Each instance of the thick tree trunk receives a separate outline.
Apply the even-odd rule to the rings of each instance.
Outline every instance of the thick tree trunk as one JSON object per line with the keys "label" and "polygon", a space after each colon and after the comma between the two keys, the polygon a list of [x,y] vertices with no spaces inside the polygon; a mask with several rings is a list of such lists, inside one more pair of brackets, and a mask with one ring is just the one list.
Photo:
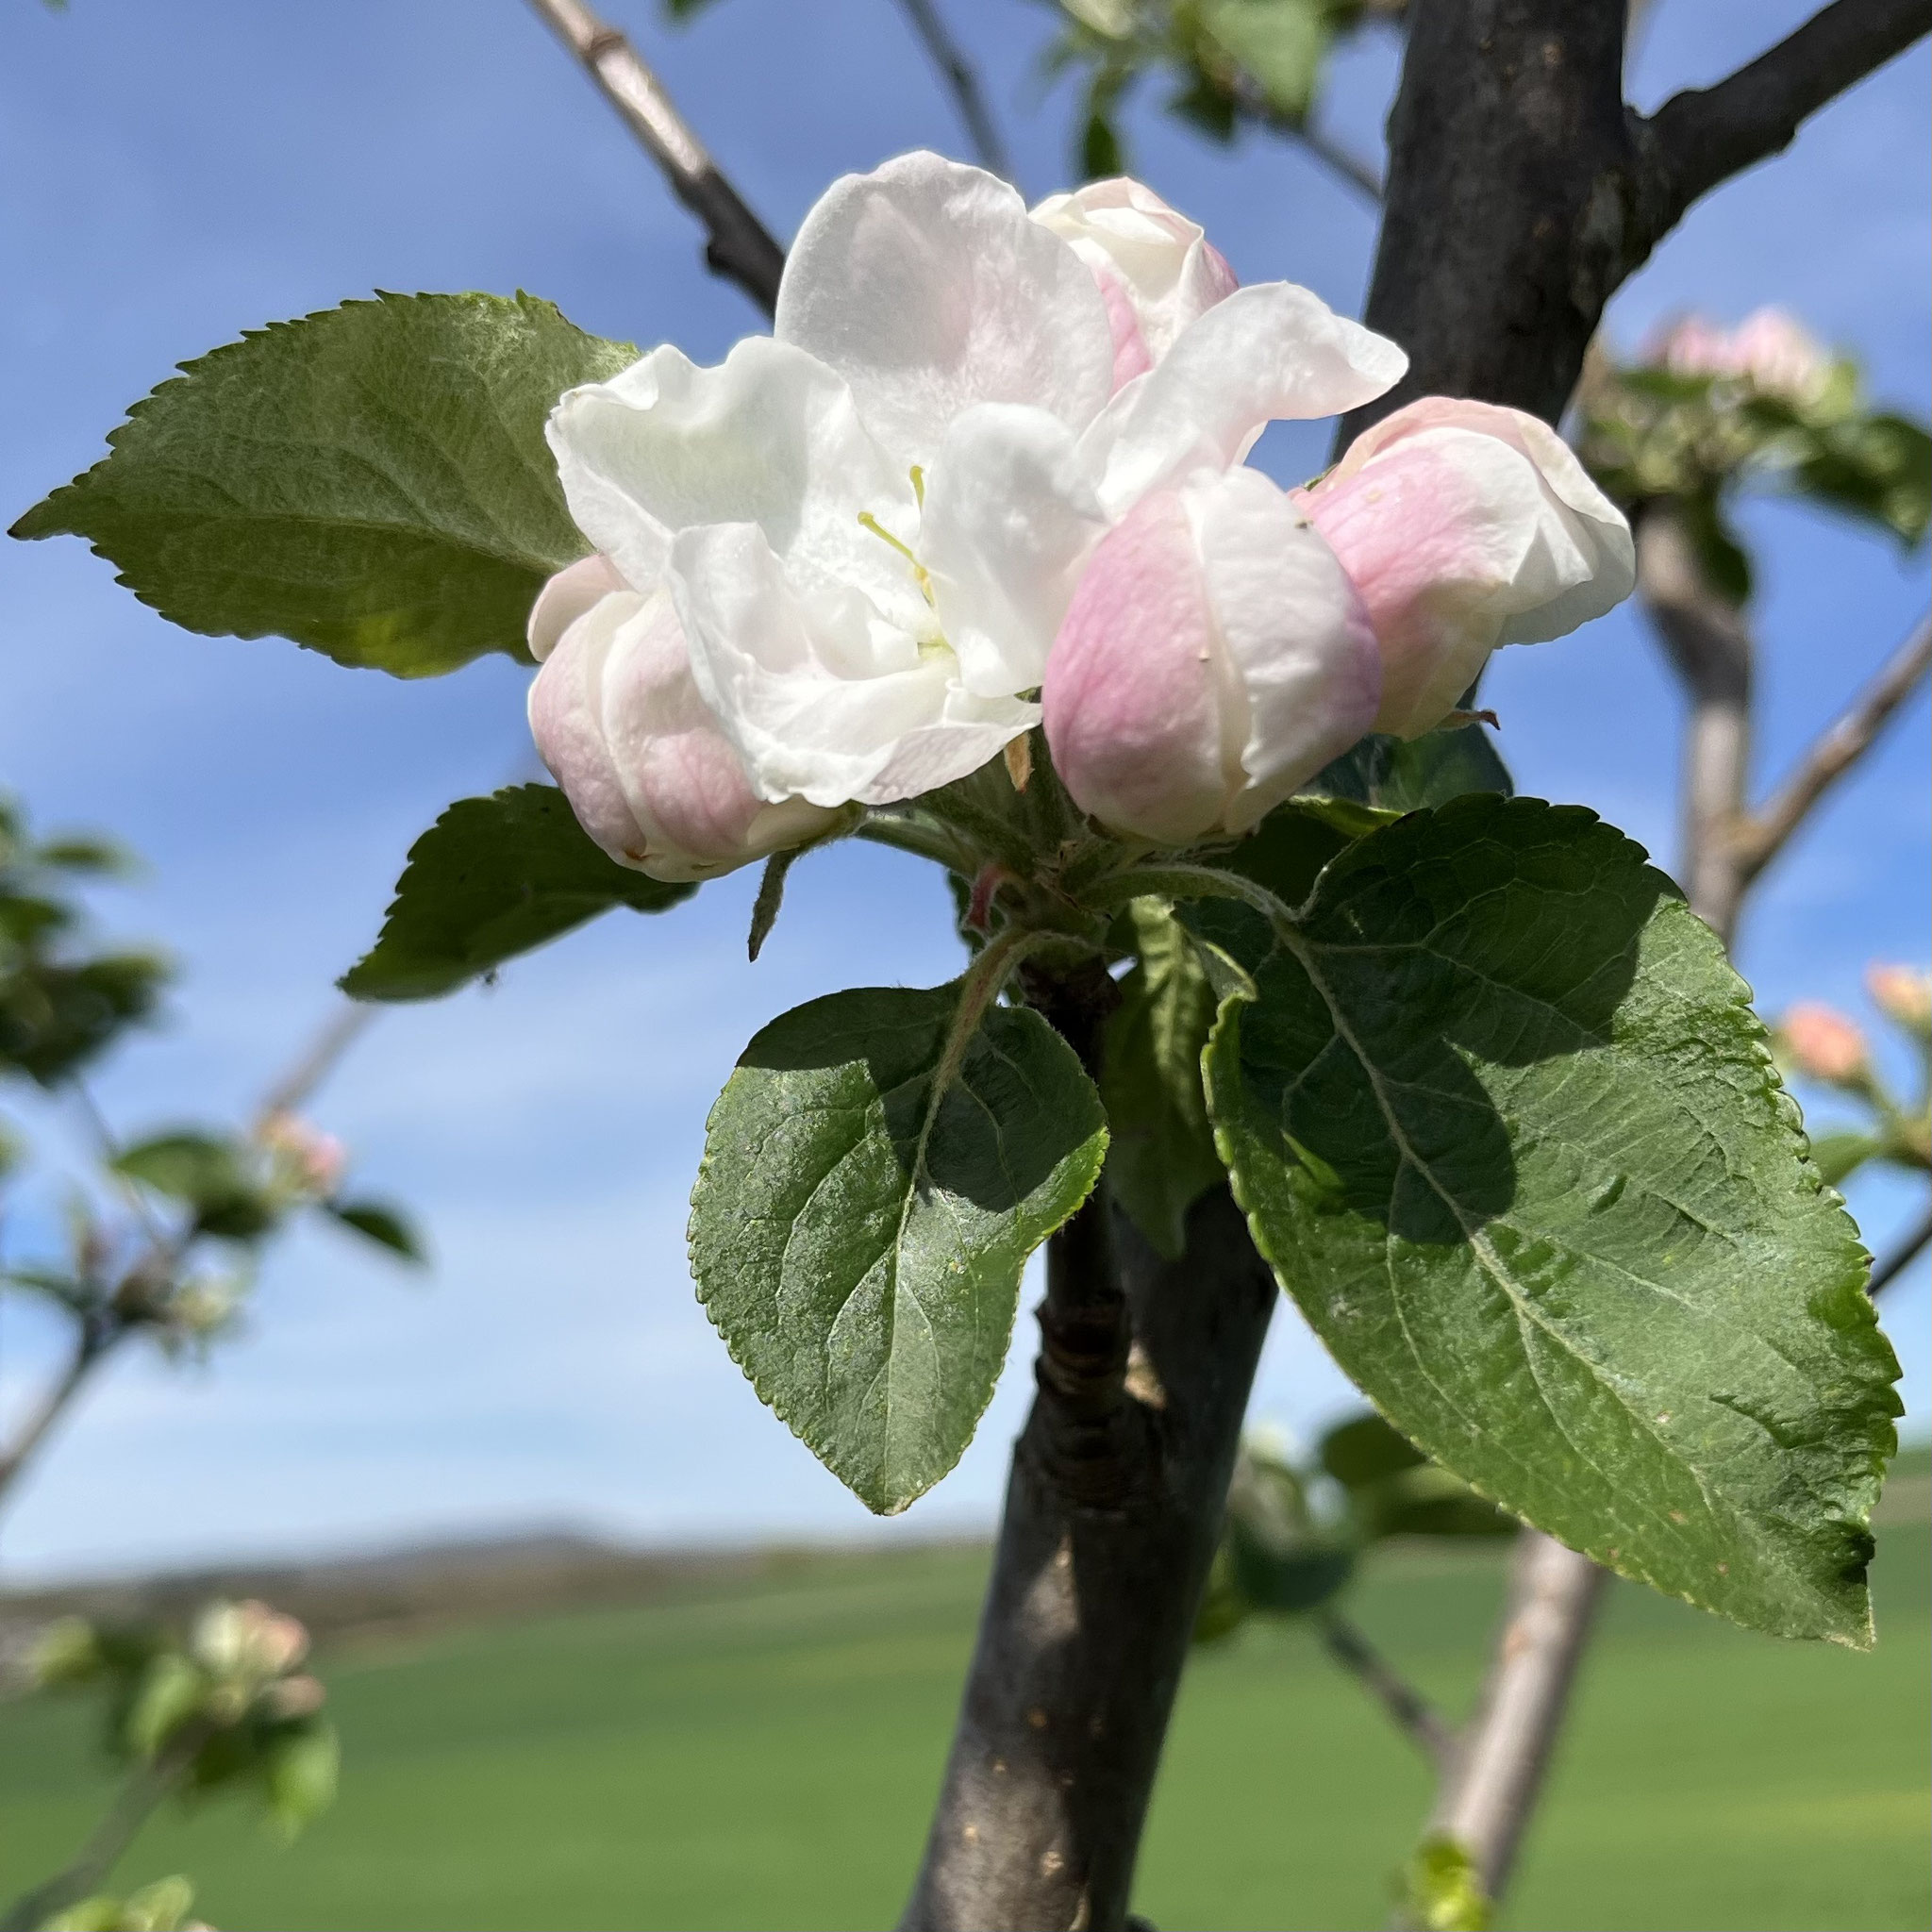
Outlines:
{"label": "thick tree trunk", "polygon": [[904,1926],[910,1932],[1037,1932],[1073,1926],[1112,1932],[1124,1925],[1136,1856],[1163,1740],[1219,1528],[1252,1380],[1277,1291],[1225,1189],[1198,1201],[1189,1218],[1187,1257],[1168,1264],[1146,1247],[1121,1216],[1111,1217],[1121,1288],[1110,1292],[1097,1265],[1106,1208],[1091,1207],[1050,1253],[1036,1401],[1015,1450],[992,1575],[938,1810]]}

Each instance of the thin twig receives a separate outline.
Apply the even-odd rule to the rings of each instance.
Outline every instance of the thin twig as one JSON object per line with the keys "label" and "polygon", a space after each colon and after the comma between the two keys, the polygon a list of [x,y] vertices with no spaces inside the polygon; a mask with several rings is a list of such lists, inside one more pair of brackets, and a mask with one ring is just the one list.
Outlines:
{"label": "thin twig", "polygon": [[1406,1682],[1353,1623],[1334,1611],[1323,1611],[1317,1621],[1324,1646],[1337,1662],[1356,1675],[1374,1695],[1399,1729],[1430,1757],[1440,1774],[1449,1771],[1457,1746],[1454,1731],[1419,1691]]}
{"label": "thin twig", "polygon": [[579,0],[530,0],[530,4],[572,52],[657,163],[675,195],[705,225],[708,238],[705,258],[713,271],[738,284],[768,315],[774,311],[785,252],[738,193],[680,114],[659,80],[623,33],[610,27]]}
{"label": "thin twig", "polygon": [[1892,1252],[1886,1259],[1875,1266],[1867,1283],[1868,1294],[1874,1298],[1915,1260],[1932,1241],[1932,1209],[1928,1209],[1916,1227]]}
{"label": "thin twig", "polygon": [[252,1129],[258,1136],[275,1116],[296,1112],[332,1073],[354,1042],[375,1018],[380,1008],[371,1004],[344,1001],[324,1024],[309,1047],[280,1079],[269,1086],[259,1104]]}
{"label": "thin twig", "polygon": [[0,1457],[0,1500],[4,1498],[89,1377],[127,1331],[119,1323],[107,1323],[86,1316],[80,1318],[79,1334],[66,1368],[51,1382]]}
{"label": "thin twig", "polygon": [[1711,89],[1682,92],[1667,101],[1644,125],[1653,153],[1662,171],[1666,202],[1660,232],[1674,224],[1689,206],[1719,184],[1786,147],[1806,119],[1932,30],[1932,0],[1835,0],[1786,39]]}
{"label": "thin twig", "polygon": [[1310,155],[1377,208],[1383,201],[1383,182],[1379,170],[1344,144],[1314,128],[1310,124],[1289,117],[1274,107],[1253,82],[1242,76],[1234,80],[1234,96],[1241,112],[1277,134],[1300,143]]}
{"label": "thin twig", "polygon": [[1755,878],[1783,847],[1824,795],[1872,745],[1884,726],[1932,667],[1932,616],[1923,619],[1857,701],[1819,737],[1794,774],[1763,808],[1747,820],[1737,839],[1737,862],[1746,882]]}
{"label": "thin twig", "polygon": [[982,167],[1010,181],[1015,179],[1010,158],[971,61],[951,34],[934,0],[898,0],[901,7],[951,94]]}

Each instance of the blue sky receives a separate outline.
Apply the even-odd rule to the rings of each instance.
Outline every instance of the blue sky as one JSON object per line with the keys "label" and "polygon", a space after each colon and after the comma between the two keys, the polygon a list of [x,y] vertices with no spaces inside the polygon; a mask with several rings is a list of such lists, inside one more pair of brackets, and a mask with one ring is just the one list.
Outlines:
{"label": "blue sky", "polygon": [[[612,919],[508,970],[496,989],[384,1015],[314,1110],[355,1146],[360,1175],[415,1208],[437,1251],[428,1279],[408,1278],[325,1229],[300,1235],[273,1257],[244,1332],[197,1370],[130,1353],[92,1392],[0,1527],[0,1572],[20,1577],[570,1521],[637,1539],[856,1535],[871,1521],[757,1403],[694,1305],[683,1256],[684,1206],[708,1105],[746,1037],[778,1010],[849,982],[934,984],[957,969],[938,877],[870,847],[808,860],[760,964],[743,961],[751,879],[724,881],[663,922]],[[174,364],[255,325],[380,289],[532,289],[591,330],[715,358],[758,318],[699,267],[694,231],[598,99],[518,0],[340,0],[323,8],[240,0],[76,0],[64,14],[17,1],[0,12],[3,520],[96,458],[106,430]],[[101,898],[108,927],[162,939],[186,968],[166,1025],[123,1053],[98,1085],[125,1128],[240,1111],[327,1011],[330,981],[372,936],[407,845],[447,802],[531,770],[519,671],[497,660],[423,685],[345,671],[280,642],[198,639],[168,628],[76,542],[0,546],[0,777],[48,824],[105,825],[142,850],[147,875]],[[1824,114],[1787,153],[1696,209],[1612,309],[1622,341],[1693,305],[1729,320],[1775,299],[1864,358],[1879,394],[1927,408],[1927,52],[1923,46]],[[637,36],[756,208],[785,234],[832,175],[920,144],[962,152],[960,132],[891,0],[727,0],[682,33],[636,0],[606,9]],[[1779,864],[1745,923],[1740,961],[1768,1008],[1805,995],[1857,1005],[1863,962],[1928,952],[1925,697]],[[1522,791],[1591,804],[1669,860],[1679,703],[1638,622],[1621,613],[1563,642],[1502,656],[1487,690]],[[1927,570],[1871,538],[1785,506],[1757,505],[1746,518],[1762,563],[1766,779],[1783,767],[1924,608]],[[1295,149],[1256,142],[1225,154],[1143,112],[1129,118],[1139,171],[1211,229],[1246,280],[1287,275],[1357,311],[1374,238],[1367,209]],[[1060,185],[1069,104],[1034,78],[1050,15],[1025,0],[953,0],[1035,194]],[[1728,71],[1810,10],[1794,0],[1660,0],[1632,82],[1641,106]],[[930,1533],[990,1522],[1026,1392],[1031,1326],[1023,1313],[1015,1362],[963,1466],[890,1533]],[[1255,1412],[1304,1432],[1350,1400],[1316,1344],[1284,1307]],[[1372,152],[1395,74],[1392,42],[1371,39],[1342,60],[1324,111],[1337,131]],[[12,1302],[0,1307],[0,1406],[15,1405],[47,1361],[52,1333]],[[1926,1268],[1887,1306],[1926,1419]],[[1914,1196],[1878,1180],[1853,1201],[1880,1251]],[[1261,460],[1297,478],[1322,460],[1321,431],[1271,432]]]}

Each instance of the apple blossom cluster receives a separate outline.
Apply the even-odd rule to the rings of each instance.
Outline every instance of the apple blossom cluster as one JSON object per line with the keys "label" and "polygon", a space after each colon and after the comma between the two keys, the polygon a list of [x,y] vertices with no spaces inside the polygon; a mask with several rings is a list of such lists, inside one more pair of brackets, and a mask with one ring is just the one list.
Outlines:
{"label": "apple blossom cluster", "polygon": [[659,346],[615,378],[564,394],[547,428],[571,514],[595,553],[551,580],[530,615],[536,743],[589,834],[614,858],[666,881],[707,877],[818,836],[852,809],[912,799],[974,772],[1038,724],[1071,798],[1111,832],[1173,847],[1246,829],[1372,729],[1413,738],[1441,724],[1495,646],[1564,635],[1627,595],[1634,576],[1630,531],[1558,437],[1533,417],[1482,403],[1426,397],[1387,416],[1307,490],[1284,491],[1244,459],[1270,420],[1324,418],[1373,402],[1405,375],[1404,352],[1285,281],[1242,287],[1201,230],[1135,181],[1103,181],[1028,208],[993,175],[919,152],[836,182],[808,215],[787,262],[772,336],[743,340],[713,369]]}
{"label": "apple blossom cluster", "polygon": [[1676,375],[1742,382],[1762,394],[1777,397],[1800,408],[1819,400],[1830,384],[1837,363],[1831,352],[1786,310],[1768,306],[1754,312],[1734,329],[1726,330],[1697,315],[1674,322],[1653,345],[1651,360]]}

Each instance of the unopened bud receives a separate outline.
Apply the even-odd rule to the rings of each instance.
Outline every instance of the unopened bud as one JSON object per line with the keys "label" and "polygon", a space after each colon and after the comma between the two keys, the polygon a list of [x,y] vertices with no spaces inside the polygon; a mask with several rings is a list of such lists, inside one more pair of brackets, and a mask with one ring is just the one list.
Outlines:
{"label": "unopened bud", "polygon": [[1869,1051],[1865,1037],[1856,1024],[1833,1008],[1819,1003],[1801,1003],[1787,1013],[1778,1033],[1783,1046],[1792,1065],[1801,1073],[1824,1083],[1841,1086],[1857,1084],[1868,1072]]}
{"label": "unopened bud", "polygon": [[1875,963],[1867,969],[1866,985],[1874,1003],[1897,1023],[1922,1037],[1932,1036],[1932,974],[1905,965]]}
{"label": "unopened bud", "polygon": [[296,1619],[275,1612],[258,1600],[213,1604],[204,1610],[195,1624],[190,1646],[196,1659],[214,1675],[264,1681],[280,1676],[298,1663],[308,1648],[308,1631]]}

